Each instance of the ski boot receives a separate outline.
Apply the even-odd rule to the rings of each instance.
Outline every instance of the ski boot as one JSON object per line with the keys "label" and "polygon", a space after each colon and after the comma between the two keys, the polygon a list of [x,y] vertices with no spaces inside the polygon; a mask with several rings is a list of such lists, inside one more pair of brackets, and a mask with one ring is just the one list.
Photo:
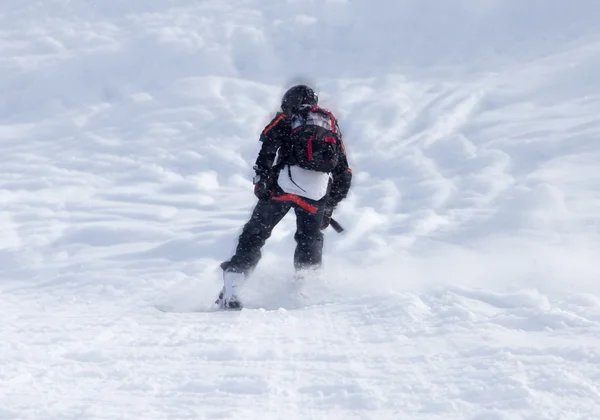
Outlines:
{"label": "ski boot", "polygon": [[239,286],[245,279],[244,273],[239,273],[228,271],[224,271],[223,274],[224,285],[215,303],[223,310],[240,310],[244,307],[237,295],[237,290]]}
{"label": "ski boot", "polygon": [[241,310],[243,307],[241,302],[237,296],[233,294],[229,299],[224,298],[225,292],[225,288],[223,288],[219,294],[218,298],[214,303],[218,305],[219,309],[226,310]]}
{"label": "ski boot", "polygon": [[299,269],[297,268],[294,274],[291,285],[291,295],[297,298],[306,299],[309,297],[305,294],[304,290],[307,283],[314,284],[315,280],[319,278],[320,274],[320,271],[316,269],[304,268]]}

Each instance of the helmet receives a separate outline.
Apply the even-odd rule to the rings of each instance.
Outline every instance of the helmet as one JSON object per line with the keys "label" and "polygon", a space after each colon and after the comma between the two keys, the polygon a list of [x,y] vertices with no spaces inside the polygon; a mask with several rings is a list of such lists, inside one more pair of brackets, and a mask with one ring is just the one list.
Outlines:
{"label": "helmet", "polygon": [[290,114],[302,105],[317,105],[318,101],[318,97],[313,89],[305,85],[297,85],[288,89],[283,96],[281,106],[283,113]]}

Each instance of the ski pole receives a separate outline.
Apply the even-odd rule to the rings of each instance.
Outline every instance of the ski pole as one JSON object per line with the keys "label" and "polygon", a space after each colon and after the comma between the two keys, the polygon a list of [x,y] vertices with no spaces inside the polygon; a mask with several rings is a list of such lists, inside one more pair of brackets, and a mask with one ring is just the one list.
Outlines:
{"label": "ski pole", "polygon": [[330,225],[337,233],[341,233],[345,230],[344,229],[335,219],[331,218],[330,221]]}

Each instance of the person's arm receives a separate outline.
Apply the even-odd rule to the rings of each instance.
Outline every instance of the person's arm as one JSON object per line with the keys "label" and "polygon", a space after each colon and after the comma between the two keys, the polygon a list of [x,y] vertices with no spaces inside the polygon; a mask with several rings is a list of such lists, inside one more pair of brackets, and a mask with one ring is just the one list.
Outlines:
{"label": "person's arm", "polygon": [[332,173],[332,181],[328,201],[328,206],[332,209],[336,207],[340,202],[346,198],[351,186],[352,178],[352,171],[348,164],[345,148],[340,135],[339,139],[340,155],[340,159],[336,167]]}
{"label": "person's arm", "polygon": [[274,119],[268,124],[262,132],[260,138],[262,145],[255,163],[254,168],[257,175],[265,176],[265,177],[270,175],[278,149],[281,147],[283,137],[289,134],[289,120],[286,114],[278,113]]}

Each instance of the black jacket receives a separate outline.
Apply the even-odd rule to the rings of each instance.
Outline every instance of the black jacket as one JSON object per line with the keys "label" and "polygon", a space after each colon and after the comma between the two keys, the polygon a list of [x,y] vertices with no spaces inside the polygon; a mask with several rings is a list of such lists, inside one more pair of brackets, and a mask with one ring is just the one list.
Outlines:
{"label": "black jacket", "polygon": [[[254,168],[257,174],[274,178],[278,176],[279,171],[286,163],[286,146],[290,140],[291,126],[291,120],[289,116],[283,113],[279,112],[275,117],[264,129],[261,134],[260,139],[262,143]],[[331,173],[332,179],[328,195],[328,205],[335,208],[347,195],[351,185],[352,177],[352,172],[348,165],[345,148],[342,139],[341,133],[338,132],[339,138],[338,147],[340,147],[340,158],[335,170]]]}

